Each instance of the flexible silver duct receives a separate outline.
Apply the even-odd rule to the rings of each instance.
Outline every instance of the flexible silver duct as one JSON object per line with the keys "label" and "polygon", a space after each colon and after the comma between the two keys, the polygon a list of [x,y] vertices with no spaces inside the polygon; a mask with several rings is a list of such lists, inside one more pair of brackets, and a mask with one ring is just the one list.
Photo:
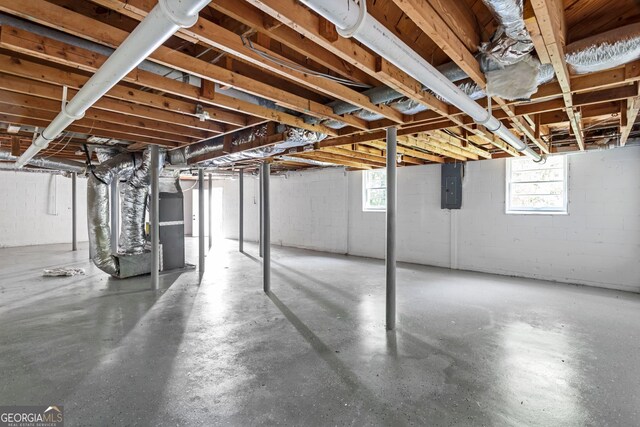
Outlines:
{"label": "flexible silver duct", "polygon": [[[529,33],[526,28],[523,17],[523,0],[483,0],[483,2],[491,11],[498,21],[499,25],[498,29],[490,41],[481,45],[481,50],[487,59],[495,61],[502,66],[510,65],[520,61],[534,49],[533,43]],[[491,66],[484,66],[487,69]]]}
{"label": "flexible silver duct", "polygon": [[[145,216],[147,208],[147,201],[150,189],[151,165],[150,149],[146,149],[143,153],[141,157],[137,156],[133,159],[136,160],[135,170],[127,182],[121,185],[121,226],[119,242],[119,253],[128,254],[138,254],[144,252],[146,243],[145,234]],[[164,165],[164,152],[161,150],[159,164]]]}
{"label": "flexible silver duct", "polygon": [[97,166],[89,175],[87,186],[87,210],[89,242],[94,264],[103,271],[114,276],[119,276],[119,267],[118,258],[112,253],[109,208],[109,186],[114,179],[126,179],[130,177],[135,167],[134,154],[124,153],[116,156]]}
{"label": "flexible silver duct", "polygon": [[[34,156],[28,163],[28,165],[42,168],[70,172],[74,172],[80,174],[84,174],[86,171],[86,167],[83,163],[53,156],[52,157],[42,156]],[[10,161],[15,162],[18,157],[12,156],[10,150],[0,148],[0,160]]]}

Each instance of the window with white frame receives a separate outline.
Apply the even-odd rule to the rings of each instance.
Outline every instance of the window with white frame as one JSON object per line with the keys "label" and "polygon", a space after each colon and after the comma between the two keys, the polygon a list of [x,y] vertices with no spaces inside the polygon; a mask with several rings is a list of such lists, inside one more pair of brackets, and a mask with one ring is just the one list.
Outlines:
{"label": "window with white frame", "polygon": [[386,211],[386,169],[376,169],[374,170],[366,170],[363,174],[363,211]]}
{"label": "window with white frame", "polygon": [[544,163],[537,163],[526,157],[508,159],[506,174],[506,213],[513,214],[566,214],[568,205],[567,176],[567,158],[564,154],[557,156],[549,156]]}

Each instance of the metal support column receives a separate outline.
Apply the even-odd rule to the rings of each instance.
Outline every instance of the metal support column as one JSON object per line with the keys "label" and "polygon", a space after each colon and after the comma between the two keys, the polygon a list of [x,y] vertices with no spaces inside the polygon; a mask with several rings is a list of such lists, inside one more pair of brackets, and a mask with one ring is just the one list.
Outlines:
{"label": "metal support column", "polygon": [[204,172],[202,168],[198,169],[199,203],[198,221],[199,231],[198,229],[199,237],[199,271],[201,275],[204,273],[205,265],[205,222],[204,179]]}
{"label": "metal support column", "polygon": [[208,227],[209,231],[208,236],[208,250],[210,250],[212,246],[212,241],[213,237],[212,232],[213,229],[212,224],[212,175],[210,172],[208,175]]}
{"label": "metal support column", "polygon": [[159,230],[159,172],[160,168],[159,161],[159,147],[156,145],[150,145],[151,167],[150,203],[150,213],[149,217],[150,223],[151,251],[152,255],[151,264],[151,288],[156,291],[159,287],[160,253]]}
{"label": "metal support column", "polygon": [[259,213],[260,217],[259,222],[259,256],[263,258],[263,189],[264,177],[263,171],[264,167],[262,163],[259,166]]}
{"label": "metal support column", "polygon": [[387,128],[386,139],[386,172],[387,176],[386,219],[386,330],[395,330],[396,312],[396,215],[397,203],[396,199],[397,187],[396,172],[397,174],[397,129],[394,127]]}
{"label": "metal support column", "polygon": [[110,211],[111,233],[111,248],[113,253],[117,253],[118,248],[119,230],[119,217],[120,213],[119,204],[120,199],[119,194],[119,188],[117,176],[112,180],[110,187]]}
{"label": "metal support column", "polygon": [[72,251],[77,251],[77,181],[76,183],[77,177],[77,173],[73,172],[71,176],[72,182]]}
{"label": "metal support column", "polygon": [[270,168],[270,163],[264,163],[263,166],[263,238],[263,289],[265,293],[270,293],[270,210],[270,197],[269,190]]}
{"label": "metal support column", "polygon": [[244,173],[243,169],[239,169],[239,227],[238,234],[239,248],[239,252],[243,252],[243,244],[244,238],[243,227],[244,195]]}

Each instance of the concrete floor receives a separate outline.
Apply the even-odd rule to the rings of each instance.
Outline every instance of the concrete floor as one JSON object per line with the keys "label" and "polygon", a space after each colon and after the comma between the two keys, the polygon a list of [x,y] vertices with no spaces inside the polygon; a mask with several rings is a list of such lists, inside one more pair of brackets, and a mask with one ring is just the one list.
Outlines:
{"label": "concrete floor", "polygon": [[[255,244],[246,244],[247,255],[235,252],[237,242],[220,241],[207,260],[207,271],[200,286],[196,272],[163,275],[160,292],[147,291],[148,277],[124,280],[111,279],[88,263],[85,244],[74,254],[64,245],[0,249],[0,404],[64,404],[67,425],[472,425],[552,426],[612,425],[627,426],[640,424],[640,295],[524,279],[401,264],[398,273],[398,330],[393,334],[384,331],[384,265],[382,261],[274,247],[272,296],[262,294],[261,267]],[[41,278],[41,268],[49,266],[79,266],[87,269],[87,277]],[[191,263],[197,259],[194,239],[187,239]]]}

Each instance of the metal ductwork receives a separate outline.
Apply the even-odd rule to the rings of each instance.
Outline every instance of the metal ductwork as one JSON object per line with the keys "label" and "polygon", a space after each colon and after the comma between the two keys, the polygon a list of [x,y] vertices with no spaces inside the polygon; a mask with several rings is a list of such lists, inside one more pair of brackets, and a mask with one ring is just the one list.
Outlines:
{"label": "metal ductwork", "polygon": [[160,0],[147,16],[131,33],[78,92],[71,101],[63,104],[61,111],[41,133],[27,150],[20,157],[16,163],[16,167],[22,167],[35,155],[43,149],[73,122],[82,118],[85,112],[89,108],[125,76],[161,45],[180,28],[186,28],[194,25],[199,17],[199,11],[208,4],[210,0]]}
{"label": "metal ductwork", "polygon": [[[260,159],[277,155],[284,153],[293,148],[301,147],[314,144],[326,138],[326,134],[288,126],[284,126],[284,140],[271,146],[261,147],[230,154],[212,159],[203,163],[204,166],[212,166],[217,167],[226,166],[242,160]],[[250,143],[257,138],[263,137],[266,133],[266,126],[260,126],[251,130],[253,132],[244,132],[239,134],[237,138],[231,142],[235,145],[242,145]]]}
{"label": "metal ductwork", "polygon": [[357,4],[350,0],[302,0],[302,2],[335,25],[340,35],[344,37],[353,37],[395,65],[471,117],[475,122],[484,126],[517,150],[538,161],[543,158],[507,129],[489,112],[474,101],[441,73],[366,11],[366,2],[361,2]]}
{"label": "metal ductwork", "polygon": [[[144,252],[146,243],[145,234],[145,216],[147,208],[147,202],[150,190],[151,168],[151,154],[150,150],[145,150],[142,155],[141,162],[136,167],[130,178],[126,182],[121,185],[121,227],[119,241],[119,253],[124,254],[139,254]],[[160,159],[159,164],[163,166],[165,152],[160,150]]]}
{"label": "metal ductwork", "polygon": [[[89,241],[94,264],[102,270],[115,277],[123,278],[151,272],[151,253],[146,249],[145,228],[145,216],[151,176],[151,154],[149,148],[142,153],[123,153],[113,156],[94,168],[89,175],[87,185],[87,193]],[[121,223],[120,246],[117,254],[113,252],[111,237],[109,188],[113,180],[121,180]],[[161,153],[160,165],[161,169],[164,162],[164,153]]]}
{"label": "metal ductwork", "polygon": [[[255,148],[214,158],[201,164],[205,167],[209,166],[216,167],[225,166],[242,160],[259,159],[283,153],[292,148],[313,144],[326,138],[326,134],[284,125],[280,125],[278,132],[285,134],[283,141],[271,146]],[[224,137],[220,136],[179,149],[173,150],[168,153],[169,163],[174,166],[186,165],[188,160],[205,154],[221,151],[223,147]],[[263,125],[241,131],[235,134],[231,142],[232,146],[248,145],[256,140],[267,136],[267,125]]]}
{"label": "metal ductwork", "polygon": [[95,167],[89,174],[87,185],[87,214],[90,251],[93,255],[92,260],[97,267],[109,274],[119,277],[120,271],[118,259],[112,252],[110,217],[109,186],[114,179],[128,179],[134,171],[136,163],[136,155],[124,153],[116,156]]}
{"label": "metal ductwork", "polygon": [[[35,156],[26,163],[31,166],[48,169],[69,172],[74,172],[80,174],[84,174],[86,171],[86,167],[83,163],[53,156],[50,157],[46,156]],[[18,157],[11,155],[11,151],[7,149],[0,149],[0,160],[10,161],[15,162],[18,158]]]}

